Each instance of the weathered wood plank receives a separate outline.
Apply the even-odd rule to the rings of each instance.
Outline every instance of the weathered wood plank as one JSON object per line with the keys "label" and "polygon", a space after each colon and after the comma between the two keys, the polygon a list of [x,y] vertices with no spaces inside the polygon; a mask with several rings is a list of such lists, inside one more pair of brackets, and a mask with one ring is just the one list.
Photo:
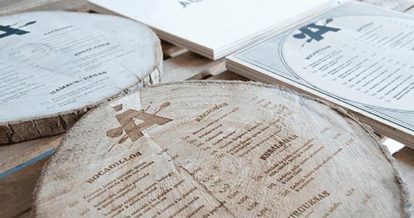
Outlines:
{"label": "weathered wood plank", "polygon": [[4,178],[29,166],[48,157],[53,154],[60,143],[63,135],[55,136],[20,143],[4,146],[0,146],[0,179]]}
{"label": "weathered wood plank", "polygon": [[405,145],[395,140],[388,138],[384,137],[386,138],[382,138],[382,144],[386,146],[388,150],[391,154],[394,154],[399,151],[405,147]]}
{"label": "weathered wood plank", "polygon": [[398,165],[400,168],[402,175],[403,178],[407,185],[410,192],[410,195],[411,201],[414,205],[414,150],[407,147],[406,147],[394,154],[394,156],[397,161]]}
{"label": "weathered wood plank", "polygon": [[225,64],[223,60],[212,61],[208,59],[198,55],[194,53],[189,52],[174,58],[169,59],[164,62],[164,73],[162,77],[164,82],[170,82],[181,81],[191,79],[203,79],[224,72],[226,69]]}
{"label": "weathered wood plank", "polygon": [[33,165],[32,165],[4,178],[0,178],[0,197],[1,201],[0,205],[0,217],[4,218],[25,216],[28,217],[30,208],[31,208],[33,200],[32,199],[32,194],[36,185],[37,180],[43,167],[47,160],[45,159],[40,161]]}
{"label": "weathered wood plank", "polygon": [[162,50],[164,55],[164,59],[167,59],[176,57],[181,55],[187,52],[189,52],[187,49],[176,46],[164,41],[161,42]]}
{"label": "weathered wood plank", "polygon": [[225,71],[225,72],[212,76],[206,79],[209,80],[225,80],[232,81],[230,80],[245,81],[249,81],[249,79],[242,76],[238,74],[234,73],[230,71]]}

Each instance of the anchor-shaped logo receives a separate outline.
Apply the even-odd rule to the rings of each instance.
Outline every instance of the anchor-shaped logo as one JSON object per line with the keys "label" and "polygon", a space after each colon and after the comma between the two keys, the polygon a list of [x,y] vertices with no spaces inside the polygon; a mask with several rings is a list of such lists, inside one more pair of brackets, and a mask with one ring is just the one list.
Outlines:
{"label": "anchor-shaped logo", "polygon": [[[326,25],[330,23],[334,20],[332,18],[328,18],[323,25],[315,24],[317,23],[312,23],[302,27],[299,29],[300,33],[296,34],[293,35],[294,38],[299,39],[306,39],[306,43],[310,43],[314,40],[316,41],[320,41],[324,39],[323,35],[327,33],[328,32],[337,32],[341,30],[341,29],[333,27],[328,26]],[[305,43],[301,46],[303,47]]]}
{"label": "anchor-shaped logo", "polygon": [[[106,135],[111,138],[115,138],[123,136],[118,142],[118,144],[123,144],[129,137],[133,143],[134,142],[144,136],[142,130],[146,129],[156,124],[163,125],[167,123],[172,121],[172,119],[161,117],[156,114],[170,105],[170,101],[162,104],[156,112],[152,114],[145,112],[149,107],[147,109],[136,111],[138,110],[129,109],[115,116],[121,125],[121,126],[107,131]],[[116,112],[122,111],[122,104],[113,107]],[[143,122],[137,125],[134,120],[137,119]]]}
{"label": "anchor-shaped logo", "polygon": [[18,28],[23,28],[23,27],[31,25],[37,22],[35,21],[31,21],[19,27],[15,28],[12,27],[16,25],[16,24],[4,26],[2,25],[0,25],[0,31],[4,33],[0,34],[0,39],[3,38],[13,35],[23,35],[29,33],[29,31],[26,31]]}

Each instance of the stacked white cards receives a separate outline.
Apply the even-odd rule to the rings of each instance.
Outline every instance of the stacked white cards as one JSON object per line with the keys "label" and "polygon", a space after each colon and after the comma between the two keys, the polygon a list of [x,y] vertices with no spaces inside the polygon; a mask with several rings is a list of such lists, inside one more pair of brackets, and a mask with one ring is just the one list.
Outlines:
{"label": "stacked white cards", "polygon": [[360,119],[372,126],[378,133],[398,140],[414,148],[414,64],[412,60],[414,56],[414,17],[404,14],[357,2],[349,2],[295,25],[270,38],[228,57],[227,66],[230,70],[252,79],[264,82],[281,84],[288,87],[320,97],[356,113]]}
{"label": "stacked white cards", "polygon": [[272,34],[284,27],[299,21],[311,15],[320,13],[339,4],[339,0],[262,0],[258,1],[236,0],[90,0],[92,10],[102,13],[111,13],[127,17],[149,26],[164,40],[185,48],[211,59],[218,59],[223,57]]}

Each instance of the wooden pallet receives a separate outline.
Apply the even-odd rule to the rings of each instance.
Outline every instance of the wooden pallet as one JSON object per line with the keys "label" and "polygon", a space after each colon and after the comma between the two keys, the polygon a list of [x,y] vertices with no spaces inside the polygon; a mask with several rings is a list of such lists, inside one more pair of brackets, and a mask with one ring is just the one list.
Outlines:
{"label": "wooden pallet", "polygon": [[[29,217],[32,200],[32,195],[36,182],[45,163],[59,145],[64,135],[60,135],[41,139],[7,146],[0,147],[0,199],[2,199],[2,205],[0,208],[0,217]],[[177,47],[166,42],[162,42],[162,46],[164,54],[164,69],[163,82],[171,82],[187,80],[236,80],[247,81],[247,79],[227,70],[223,60],[211,61],[196,54],[192,53],[185,49]],[[88,6],[85,0],[0,0],[0,15],[10,14],[24,11],[41,10],[47,9],[56,10],[88,11]],[[399,144],[390,143],[390,150],[395,151],[399,150],[394,156],[401,167],[402,173],[408,184],[410,190],[414,191],[414,150],[406,148],[400,149]],[[408,10],[414,6],[414,1],[406,1],[406,4],[399,4],[398,10],[410,12],[414,14],[413,10]],[[387,0],[382,0],[387,8],[395,8],[395,2]],[[414,204],[414,195],[411,196],[412,201]],[[402,2],[405,0],[398,0]]]}

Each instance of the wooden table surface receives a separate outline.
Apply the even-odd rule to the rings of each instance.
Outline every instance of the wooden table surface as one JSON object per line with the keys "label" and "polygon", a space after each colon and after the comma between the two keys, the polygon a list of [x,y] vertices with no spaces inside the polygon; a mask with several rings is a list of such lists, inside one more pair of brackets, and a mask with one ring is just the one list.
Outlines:
{"label": "wooden table surface", "polygon": [[[0,147],[0,199],[2,199],[0,210],[0,217],[28,217],[30,214],[30,210],[32,202],[32,193],[42,168],[52,154],[59,145],[63,135],[51,137],[7,146]],[[227,71],[223,60],[213,61],[208,60],[185,49],[180,48],[165,42],[162,43],[164,55],[164,73],[163,82],[170,82],[194,79],[239,80],[246,81],[247,79],[231,72]],[[24,11],[41,10],[49,9],[56,10],[88,11],[88,6],[85,0],[0,0],[0,16]],[[409,187],[414,193],[414,151],[401,145],[395,143],[387,144],[393,152],[397,151],[394,156],[401,169],[403,176]],[[414,0],[360,0],[387,8],[414,14],[413,10]],[[414,194],[411,198],[414,204]]]}

